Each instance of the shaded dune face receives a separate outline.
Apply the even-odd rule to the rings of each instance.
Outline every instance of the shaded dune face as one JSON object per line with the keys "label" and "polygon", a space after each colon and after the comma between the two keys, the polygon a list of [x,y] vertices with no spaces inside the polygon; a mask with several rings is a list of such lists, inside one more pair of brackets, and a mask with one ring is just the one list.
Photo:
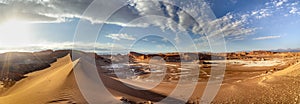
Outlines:
{"label": "shaded dune face", "polygon": [[73,72],[73,67],[77,64],[78,60],[76,60],[72,62],[70,55],[68,55],[64,57],[59,59],[48,68],[43,70],[31,73],[26,75],[27,77],[16,83],[13,87],[9,88],[6,92],[4,92],[0,98],[0,104],[33,104],[56,103],[62,102],[69,103],[85,103],[85,101],[83,100],[76,83]]}
{"label": "shaded dune face", "polygon": [[[42,70],[50,67],[52,63],[56,62],[58,58],[60,58],[64,57],[69,54],[72,53],[72,50],[59,50],[55,51],[49,50],[44,51],[31,53],[21,52],[12,52],[8,53],[0,54],[0,81],[8,81],[13,84],[8,84],[4,87],[8,87],[12,86],[16,81],[22,80],[21,79],[26,77],[24,75],[32,72]],[[102,63],[98,62],[97,64],[105,65],[110,63],[110,60],[107,59],[97,55],[94,53],[88,53],[80,52],[83,54],[89,54],[93,55],[96,60],[103,60],[106,62]],[[77,58],[72,58],[75,59]],[[74,61],[76,60],[71,60]]]}
{"label": "shaded dune face", "polygon": [[12,52],[8,53],[0,54],[0,81],[8,81],[6,80],[14,81],[18,81],[25,77],[24,75],[35,71],[42,70],[51,66],[49,65],[57,61],[57,58],[59,58],[63,57],[67,55],[67,53],[63,53],[57,52],[50,50],[47,51],[44,51],[31,53],[19,52]]}
{"label": "shaded dune face", "polygon": [[[44,63],[40,62],[34,63],[15,63],[10,61],[9,63],[8,61],[3,63],[4,64],[2,68],[0,78],[1,76],[1,81],[5,81],[9,80],[14,81],[18,81],[26,76],[23,75],[34,71],[35,71],[44,69],[51,66],[50,65],[51,62],[47,63],[49,62]],[[56,61],[55,59],[52,61]]]}

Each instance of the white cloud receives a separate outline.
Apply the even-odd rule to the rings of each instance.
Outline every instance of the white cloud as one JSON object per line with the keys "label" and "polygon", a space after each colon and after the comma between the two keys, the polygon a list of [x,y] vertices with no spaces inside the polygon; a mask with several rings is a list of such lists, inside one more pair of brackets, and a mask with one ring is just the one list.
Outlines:
{"label": "white cloud", "polygon": [[261,40],[274,39],[282,37],[280,36],[272,35],[274,36],[267,36],[261,37],[253,38],[253,40]]}
{"label": "white cloud", "polygon": [[38,0],[0,0],[2,3],[0,6],[0,11],[3,16],[0,20],[0,22],[3,21],[13,18],[16,18],[21,19],[26,21],[30,21],[37,22],[37,21],[44,22],[51,22],[56,21],[54,22],[59,22],[65,18],[81,17],[80,16],[80,15],[85,9],[92,1],[93,0],[75,0],[77,1],[71,0],[50,0],[46,1]]}
{"label": "white cloud", "polygon": [[258,12],[259,11],[252,11],[251,15],[256,15]]}
{"label": "white cloud", "polygon": [[294,14],[296,14],[298,10],[296,7],[292,7],[292,8],[289,12],[289,13]]}
{"label": "white cloud", "polygon": [[276,6],[280,6],[284,3],[281,1],[279,2],[278,3],[277,1]]}
{"label": "white cloud", "polygon": [[[89,13],[84,16],[81,15],[90,4],[91,4],[92,0],[49,0],[45,1],[37,0],[9,0],[11,1],[4,0],[0,0],[2,2],[3,2],[0,6],[0,12],[5,15],[0,19],[0,21],[4,21],[7,19],[21,17],[23,19],[35,22],[64,22],[68,21],[68,18],[79,18],[88,20],[94,23],[103,23],[114,24],[126,27],[147,27],[151,25],[157,26],[164,30],[169,29],[175,32],[181,31],[185,31],[190,30],[196,34],[201,34],[201,35],[212,32],[211,36],[221,36],[223,33],[225,37],[234,37],[239,36],[241,37],[250,34],[255,31],[255,28],[244,27],[245,24],[247,24],[247,16],[243,15],[235,15],[229,14],[217,19],[212,18],[212,11],[208,11],[209,5],[203,1],[195,0],[188,0],[190,1],[182,0],[166,0],[167,3],[160,3],[154,0],[153,1],[129,0],[132,6],[119,11],[117,12],[121,15],[116,15],[114,19],[107,21],[104,15],[109,14],[107,10],[111,10],[114,6],[114,1],[99,0],[100,3],[96,5],[102,10],[96,10]],[[171,17],[163,19],[159,18],[155,18],[142,20],[136,23],[127,23],[129,20],[139,16],[143,16],[147,14],[153,14],[161,16],[165,16],[165,12]],[[130,40],[134,40],[134,37],[127,36],[127,34],[111,34],[106,37],[108,37],[116,40],[125,39]],[[256,14],[259,14],[259,18],[265,17],[271,15],[264,12],[267,11],[260,11]],[[182,7],[180,8],[184,10],[175,10],[175,7],[169,4],[175,4]],[[178,23],[172,19],[173,18],[179,18]],[[131,14],[127,12],[133,13],[133,11],[138,13],[136,14]],[[165,9],[161,8],[163,6],[167,7]],[[127,0],[121,0],[123,2]]]}
{"label": "white cloud", "polygon": [[[105,23],[114,24],[127,25],[125,24],[121,24],[124,22],[116,20],[106,21],[107,17],[107,16],[111,15],[110,12],[117,8],[120,4],[124,4],[127,0],[110,0],[109,2],[105,0],[97,0],[97,3],[93,3],[99,8],[95,8],[95,9],[90,11],[84,15],[83,14],[85,11],[90,5],[94,0],[0,0],[0,11],[1,15],[0,22],[1,22],[14,18],[29,22],[38,23],[66,22],[65,20],[69,18],[78,18],[86,20],[88,20],[93,23]],[[133,25],[127,24],[128,26],[132,26]],[[127,11],[123,11],[121,12],[125,12]]]}
{"label": "white cloud", "polygon": [[161,8],[161,4],[159,2],[155,1],[151,2],[151,1],[148,2],[140,0],[130,0],[131,2],[131,4],[135,4],[135,6],[133,7],[137,8],[135,9],[139,11],[140,15],[153,14],[158,15],[162,15],[164,14]]}
{"label": "white cloud", "polygon": [[[174,11],[173,6],[168,4],[160,4],[165,6],[166,8],[166,13],[171,17],[166,19],[158,18],[154,18],[146,20],[141,21],[144,22],[148,21],[150,25],[152,25],[160,27],[163,30],[169,29],[176,33],[180,32],[181,31],[191,31],[196,34],[205,35],[207,35],[219,37],[223,35],[225,36],[225,38],[229,37],[233,37],[243,35],[247,35],[253,33],[255,30],[255,28],[244,27],[244,25],[248,23],[247,18],[250,16],[244,15],[238,15],[228,14],[222,17],[215,19],[213,17],[211,13],[208,9],[209,8],[207,3],[199,1],[197,1],[197,3],[192,4],[194,3],[187,1],[179,1],[178,5],[186,3],[187,4],[181,8],[184,10],[180,10]],[[146,12],[153,12],[157,14],[162,14],[154,9],[155,8],[150,9],[146,9],[138,7],[137,6],[138,11],[142,11],[142,15]],[[145,5],[144,2],[139,2],[139,0],[133,0],[135,4],[136,5],[140,6],[141,5]],[[149,3],[150,7],[154,7],[159,8],[156,4],[157,3]],[[175,23],[177,22],[171,19],[172,18],[178,18],[178,23]],[[179,41],[179,38],[175,38],[176,41]],[[138,3],[143,3],[141,4]]]}
{"label": "white cloud", "polygon": [[[285,3],[289,1],[287,0],[273,0],[272,3],[274,6],[279,7],[283,5]],[[268,4],[270,4],[269,2]]]}
{"label": "white cloud", "polygon": [[11,47],[0,47],[0,53],[6,52],[17,51],[32,52],[45,50],[50,49],[55,50],[72,49],[84,51],[89,52],[110,52],[112,48],[114,51],[118,51],[125,50],[125,48],[120,45],[116,44],[108,43],[101,43],[83,42],[46,42],[38,42],[40,43],[32,44],[28,44],[21,46]]}
{"label": "white cloud", "polygon": [[[231,41],[236,40],[242,40],[249,35],[253,34],[257,28],[251,27],[249,28],[244,26],[249,23],[248,22],[249,15],[247,14],[230,14],[230,13],[218,19],[216,19],[212,21],[208,22],[208,28],[211,28],[207,31],[210,31],[210,37],[219,37],[223,35],[226,39]],[[238,37],[240,38],[237,38]]]}
{"label": "white cloud", "polygon": [[130,35],[126,34],[108,34],[110,35],[105,36],[114,40],[123,40],[121,39],[130,40],[135,40],[136,38]]}
{"label": "white cloud", "polygon": [[150,41],[146,38],[142,39],[142,40],[146,42]]}
{"label": "white cloud", "polygon": [[164,37],[162,39],[163,42],[168,42],[169,41],[168,38]]}
{"label": "white cloud", "polygon": [[272,16],[284,16],[286,17],[291,15],[292,14],[296,14],[300,15],[299,8],[299,1],[290,2],[287,0],[273,0],[270,2],[268,2],[264,5],[266,6],[262,8],[251,12],[251,16],[255,16],[258,19],[260,19]]}
{"label": "white cloud", "polygon": [[260,19],[268,17],[272,15],[271,13],[272,13],[269,9],[263,8],[264,9],[260,9],[258,10],[252,11],[251,16],[253,16],[258,19]]}

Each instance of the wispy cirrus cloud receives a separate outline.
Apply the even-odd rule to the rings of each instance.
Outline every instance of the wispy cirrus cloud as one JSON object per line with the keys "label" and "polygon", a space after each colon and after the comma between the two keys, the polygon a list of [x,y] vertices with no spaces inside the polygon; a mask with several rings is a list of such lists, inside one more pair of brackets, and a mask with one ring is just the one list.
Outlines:
{"label": "wispy cirrus cloud", "polygon": [[50,49],[54,50],[58,50],[71,49],[84,51],[89,52],[103,53],[108,52],[108,53],[111,52],[112,49],[114,49],[114,51],[122,51],[126,50],[125,48],[119,45],[110,43],[105,43],[81,42],[38,42],[40,43],[30,44],[25,44],[21,46],[17,46],[13,47],[9,46],[5,47],[4,46],[0,47],[0,53],[15,51],[18,52],[18,51],[25,52],[33,52],[45,50]]}
{"label": "wispy cirrus cloud", "polygon": [[2,19],[1,17],[0,22],[3,21],[1,22],[8,20],[12,18],[19,19],[24,21],[35,22],[43,22],[41,23],[50,22],[65,22],[66,17],[67,18],[80,17],[80,16],[92,1],[93,0],[75,0],[77,1],[71,0],[44,0],[46,1],[40,0],[0,0],[0,11],[2,15]]}
{"label": "wispy cirrus cloud", "polygon": [[261,37],[253,38],[253,40],[261,40],[274,39],[282,37],[278,35],[273,35],[271,36],[265,36]]}
{"label": "wispy cirrus cloud", "polygon": [[[109,14],[101,10],[108,10],[114,7],[113,5],[117,0],[110,1],[102,0],[99,1],[97,10],[91,12],[90,14],[82,15],[89,6],[94,0],[25,0],[0,0],[0,11],[3,15],[0,21],[4,21],[13,18],[18,18],[26,21],[30,21],[36,23],[44,23],[48,22],[57,23],[70,21],[70,18],[79,18],[83,19],[88,20],[93,23],[101,23],[114,24],[119,25],[125,27],[147,27],[152,25],[157,26],[164,30],[169,29],[175,32],[178,31],[185,31],[190,30],[197,34],[204,34],[208,32],[204,30],[217,30],[220,32],[216,32],[212,35],[221,35],[222,32],[225,36],[242,35],[247,34],[253,30],[252,28],[242,27],[246,21],[242,20],[236,20],[236,18],[230,18],[229,20],[230,14],[215,20],[209,16],[209,5],[205,2],[201,0],[182,1],[180,0],[167,0],[163,2],[159,2],[155,0],[151,1],[129,0],[121,0],[117,2],[129,3],[128,7],[121,8],[123,9],[116,12],[112,19],[108,20],[102,15]],[[164,19],[146,19],[134,24],[128,23],[128,21],[137,17],[141,17],[149,14],[152,15],[157,15],[167,17]],[[218,29],[216,28],[218,24],[225,25]],[[171,4],[182,6],[181,9]]]}
{"label": "wispy cirrus cloud", "polygon": [[[55,22],[67,22],[71,18],[78,18],[88,20],[92,23],[103,23],[119,25],[125,27],[140,27],[157,26],[164,30],[168,29],[175,32],[182,31],[191,31],[195,34],[204,34],[216,37],[225,36],[226,39],[231,40],[243,40],[249,35],[254,34],[258,27],[252,27],[246,26],[249,22],[248,18],[253,18],[262,19],[274,15],[275,13],[283,8],[288,8],[288,14],[300,14],[297,7],[298,3],[289,3],[288,0],[270,0],[263,8],[259,8],[248,13],[228,13],[225,15],[218,18],[211,18],[208,9],[210,5],[202,0],[166,0],[163,2],[159,2],[156,0],[151,1],[131,0],[120,0],[117,2],[130,3],[115,14],[112,19],[108,20],[102,15],[106,14],[110,14],[105,12],[105,10],[109,10],[114,7],[114,4],[117,0],[108,1],[104,0],[98,0],[97,10],[91,12],[90,14],[82,15],[93,1],[94,0],[0,0],[0,11],[2,15],[0,22],[13,18],[22,18],[22,19],[34,22]],[[155,18],[141,20],[133,24],[128,22],[132,19],[145,16],[150,14],[167,17],[165,19]],[[108,35],[108,38],[118,40],[122,39],[133,40],[133,37],[128,37],[125,35],[118,35]],[[175,4],[183,7],[179,8],[170,4]],[[235,2],[235,0],[231,0]],[[122,37],[115,37],[120,36]]]}
{"label": "wispy cirrus cloud", "polygon": [[114,40],[124,40],[122,39],[127,40],[135,40],[136,38],[130,35],[122,33],[123,34],[110,34],[105,36]]}

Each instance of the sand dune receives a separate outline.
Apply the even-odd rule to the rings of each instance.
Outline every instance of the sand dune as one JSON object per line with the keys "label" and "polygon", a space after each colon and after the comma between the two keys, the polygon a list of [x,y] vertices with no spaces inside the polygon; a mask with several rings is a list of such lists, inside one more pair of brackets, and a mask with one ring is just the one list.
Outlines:
{"label": "sand dune", "polygon": [[[94,103],[104,102],[111,103],[122,103],[118,100],[122,97],[125,97],[130,100],[137,102],[145,101],[149,100],[155,102],[162,100],[172,92],[176,86],[176,83],[162,83],[150,90],[139,90],[125,85],[124,83],[126,83],[136,87],[142,87],[143,85],[136,84],[123,81],[117,79],[106,75],[99,70],[95,65],[92,60],[93,57],[82,57],[79,59],[72,62],[70,55],[67,55],[51,65],[51,67],[43,70],[31,73],[26,75],[27,77],[18,82],[12,87],[0,95],[0,104],[57,104],[76,103],[81,104],[89,102]],[[218,94],[212,103],[253,103],[257,102],[264,103],[300,103],[300,87],[299,89],[300,81],[300,62],[281,71],[252,78],[237,82],[223,84]],[[193,100],[199,100],[203,93],[206,83],[199,82],[191,98]],[[172,101],[184,103],[180,100],[175,98],[171,98]],[[99,90],[100,88],[104,88],[104,85],[107,90]],[[91,76],[90,73],[96,74],[98,76]],[[184,85],[188,87],[190,85]]]}
{"label": "sand dune", "polygon": [[[39,71],[28,74],[25,76],[29,76],[27,78],[23,79],[15,84],[14,86],[10,88],[0,96],[0,104],[34,104],[55,103],[84,103],[85,101],[80,99],[84,98],[80,95],[79,89],[77,87],[73,72],[72,71],[73,67],[77,64],[78,60],[72,62],[70,55],[65,56],[65,57],[58,59],[58,61],[52,64],[51,67],[44,70]],[[76,102],[75,101],[74,99],[76,99]]]}
{"label": "sand dune", "polygon": [[268,74],[252,78],[234,83],[228,83],[224,85],[223,85],[218,94],[214,100],[214,103],[244,103],[242,104],[249,103],[253,103],[257,102],[262,103],[290,103],[299,104],[300,102],[300,87],[299,89],[300,83],[300,63],[291,66],[283,70],[276,72],[272,74]]}
{"label": "sand dune", "polygon": [[[95,65],[91,61],[91,57],[83,57],[79,59],[72,62],[70,55],[67,55],[51,65],[51,67],[43,70],[27,74],[25,78],[16,83],[13,87],[9,88],[8,90],[1,94],[0,99],[0,104],[64,104],[71,103],[84,104],[88,102],[91,103],[96,103],[103,102],[107,101],[107,103],[121,103],[120,98],[124,96],[129,99],[135,101],[160,101],[167,96],[154,92],[150,91],[143,91],[134,89],[127,86],[123,84],[123,82],[100,73],[96,70],[91,69],[97,69]],[[99,74],[101,78],[89,75],[89,72],[92,72],[98,75]],[[107,89],[105,92],[99,90],[101,87],[104,88],[104,84]],[[83,82],[85,83],[76,84],[79,81]],[[172,99],[175,101],[177,99]],[[88,89],[83,88],[87,87]]]}
{"label": "sand dune", "polygon": [[[149,101],[153,101],[157,102],[165,98],[166,96],[160,93],[154,92],[155,91],[143,90],[138,90],[131,87],[126,86],[123,82],[119,80],[106,75],[99,70],[99,74],[96,67],[91,61],[89,56],[85,57],[83,55],[74,70],[76,76],[75,77],[79,84],[78,85],[83,95],[85,95],[86,100],[90,102],[88,103],[92,103],[99,104],[97,103],[101,102],[104,104],[110,104],[121,103],[120,98],[124,97],[132,101],[139,102]],[[170,99],[174,101],[178,101],[177,99],[171,98]],[[90,70],[85,70],[88,69]],[[95,75],[90,75],[93,74]],[[134,86],[136,85],[131,85]]]}
{"label": "sand dune", "polygon": [[285,69],[286,70],[279,71],[273,74],[273,75],[278,76],[291,76],[295,77],[300,76],[300,63],[298,63],[296,64]]}

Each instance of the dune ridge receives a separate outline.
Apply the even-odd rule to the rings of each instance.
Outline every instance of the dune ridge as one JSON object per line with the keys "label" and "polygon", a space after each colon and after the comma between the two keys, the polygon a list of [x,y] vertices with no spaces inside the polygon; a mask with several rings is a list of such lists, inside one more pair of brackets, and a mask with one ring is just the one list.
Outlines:
{"label": "dune ridge", "polygon": [[58,61],[50,65],[52,66],[43,70],[27,74],[27,78],[25,78],[18,82],[12,87],[10,88],[6,91],[0,96],[0,104],[33,104],[56,103],[82,103],[86,102],[81,98],[83,98],[81,95],[76,83],[73,72],[73,67],[78,64],[79,59],[78,59],[73,62],[71,58],[69,54],[68,55],[62,58],[58,59]]}
{"label": "dune ridge", "polygon": [[295,77],[300,76],[300,62],[296,63],[296,64],[289,67],[285,69],[274,73],[273,75],[278,76],[291,76]]}

